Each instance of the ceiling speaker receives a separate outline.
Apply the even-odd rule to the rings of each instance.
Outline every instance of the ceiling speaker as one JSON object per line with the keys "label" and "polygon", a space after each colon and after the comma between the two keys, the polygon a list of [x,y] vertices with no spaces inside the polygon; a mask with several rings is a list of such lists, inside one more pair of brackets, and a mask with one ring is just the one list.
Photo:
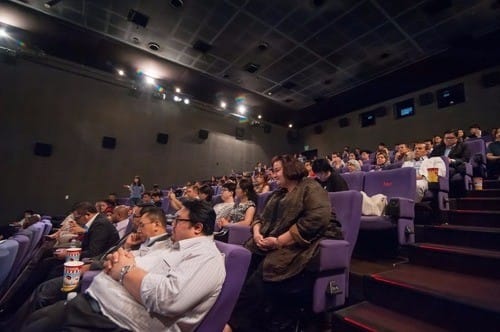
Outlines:
{"label": "ceiling speaker", "polygon": [[419,104],[422,106],[429,105],[433,103],[434,101],[434,95],[432,92],[429,92],[419,95]]}
{"label": "ceiling speaker", "polygon": [[339,127],[341,128],[348,127],[350,125],[350,121],[349,118],[342,118],[338,120]]}
{"label": "ceiling speaker", "polygon": [[244,138],[245,134],[245,129],[241,127],[236,127],[235,130],[235,135],[236,139],[238,139],[242,140]]}
{"label": "ceiling speaker", "polygon": [[51,156],[52,152],[52,145],[50,144],[38,142],[36,142],[34,148],[34,154],[38,156],[47,157]]}
{"label": "ceiling speaker", "polygon": [[133,9],[130,9],[128,13],[127,20],[145,28],[147,26],[149,19],[149,17],[148,16]]}
{"label": "ceiling speaker", "polygon": [[115,149],[116,145],[116,138],[114,137],[103,136],[102,141],[102,148],[109,149]]}
{"label": "ceiling speaker", "polygon": [[481,80],[482,82],[482,86],[486,88],[494,87],[495,86],[500,84],[500,72],[491,72],[483,75]]}
{"label": "ceiling speaker", "polygon": [[198,138],[202,139],[203,140],[207,139],[209,134],[209,131],[204,129],[200,129],[198,133]]}
{"label": "ceiling speaker", "polygon": [[316,125],[314,128],[314,133],[319,135],[320,134],[324,133],[323,132],[323,128],[322,125]]}
{"label": "ceiling speaker", "polygon": [[156,142],[160,144],[167,144],[168,142],[168,134],[164,133],[158,133],[157,135]]}

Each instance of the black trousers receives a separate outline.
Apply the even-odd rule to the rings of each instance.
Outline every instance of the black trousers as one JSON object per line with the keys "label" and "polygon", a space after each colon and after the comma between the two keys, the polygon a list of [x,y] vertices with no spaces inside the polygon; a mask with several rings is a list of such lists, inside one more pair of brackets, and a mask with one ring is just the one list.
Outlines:
{"label": "black trousers", "polygon": [[240,332],[241,331],[266,331],[273,330],[272,325],[285,325],[288,323],[295,324],[300,307],[306,311],[312,311],[312,291],[315,274],[305,270],[293,277],[279,282],[269,282],[263,280],[262,259],[253,254],[252,259],[251,266],[259,263],[256,269],[248,275],[230,319],[228,323],[234,331]]}
{"label": "black trousers", "polygon": [[65,331],[77,332],[84,331],[102,331],[117,332],[128,331],[117,325],[101,313],[98,307],[88,295],[80,294],[68,302],[60,301],[52,305],[36,311],[28,317],[21,330],[22,332]]}

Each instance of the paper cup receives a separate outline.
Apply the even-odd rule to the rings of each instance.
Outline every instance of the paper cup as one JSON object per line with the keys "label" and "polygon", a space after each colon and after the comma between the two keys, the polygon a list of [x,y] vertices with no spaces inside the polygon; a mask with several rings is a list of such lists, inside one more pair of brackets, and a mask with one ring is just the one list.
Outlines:
{"label": "paper cup", "polygon": [[473,179],[474,189],[477,190],[483,190],[483,178],[479,177],[474,177]]}
{"label": "paper cup", "polygon": [[434,183],[438,182],[438,173],[439,169],[437,168],[427,168],[427,181],[430,182]]}
{"label": "paper cup", "polygon": [[81,248],[69,248],[67,249],[66,250],[66,262],[77,261],[79,261],[80,260]]}
{"label": "paper cup", "polygon": [[69,261],[64,263],[64,270],[62,290],[64,292],[69,292],[77,288],[80,280],[82,265],[83,267],[84,263],[80,261]]}

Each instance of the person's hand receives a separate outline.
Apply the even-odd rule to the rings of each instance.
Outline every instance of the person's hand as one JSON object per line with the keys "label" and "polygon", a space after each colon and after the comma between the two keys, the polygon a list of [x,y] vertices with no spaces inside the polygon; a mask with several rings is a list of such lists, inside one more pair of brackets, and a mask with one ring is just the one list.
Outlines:
{"label": "person's hand", "polygon": [[119,280],[122,267],[129,265],[135,265],[135,259],[132,253],[131,253],[121,248],[115,252],[107,256],[110,258],[105,264],[108,263],[105,269],[106,273],[116,280]]}
{"label": "person's hand", "polygon": [[69,230],[71,233],[76,234],[82,234],[86,232],[86,230],[75,222],[76,221],[70,221],[69,226],[70,224]]}
{"label": "person's hand", "polygon": [[61,260],[65,259],[66,255],[66,250],[64,249],[58,249],[54,251],[54,255],[57,259]]}
{"label": "person's hand", "polygon": [[267,237],[261,239],[257,242],[256,243],[258,248],[264,251],[267,251],[272,250],[277,248],[277,242],[278,242],[276,237]]}
{"label": "person's hand", "polygon": [[171,200],[175,199],[176,198],[175,193],[171,190],[170,190],[167,195],[168,199]]}
{"label": "person's hand", "polygon": [[254,241],[258,247],[261,243],[261,242],[264,238],[262,234],[258,231],[254,231],[254,233],[253,237]]}
{"label": "person's hand", "polygon": [[91,264],[84,264],[81,268],[81,274],[82,274],[90,270],[90,268]]}
{"label": "person's hand", "polygon": [[229,219],[225,217],[222,217],[217,220],[217,225],[220,227],[218,228],[222,228],[226,226],[230,223]]}
{"label": "person's hand", "polygon": [[131,233],[127,238],[125,242],[124,247],[125,249],[129,249],[144,242],[145,240],[140,234],[136,233]]}

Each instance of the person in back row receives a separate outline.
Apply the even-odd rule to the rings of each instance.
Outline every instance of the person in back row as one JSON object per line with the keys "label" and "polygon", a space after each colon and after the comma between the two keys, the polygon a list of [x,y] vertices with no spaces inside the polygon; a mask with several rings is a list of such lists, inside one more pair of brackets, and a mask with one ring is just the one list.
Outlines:
{"label": "person in back row", "polygon": [[[35,312],[28,317],[22,331],[82,330],[119,331],[194,331],[215,302],[221,290],[225,275],[224,258],[218,250],[212,237],[215,214],[209,203],[199,200],[185,201],[174,220],[172,235],[173,244],[162,249],[151,251],[140,257],[121,249],[109,255],[103,271],[95,277],[85,294],[80,294],[69,302],[61,301]],[[145,214],[141,217],[141,227],[155,227],[155,221]],[[154,218],[165,219],[162,211],[158,208]]]}
{"label": "person in back row", "polygon": [[242,178],[238,183],[236,189],[236,197],[238,198],[239,202],[235,204],[229,214],[226,218],[222,217],[218,219],[218,225],[221,229],[230,223],[237,223],[248,226],[252,223],[256,211],[257,195],[254,190],[252,181],[246,178]]}
{"label": "person in back row", "polygon": [[348,186],[345,180],[334,170],[326,159],[318,159],[313,162],[312,167],[313,170],[316,175],[316,179],[320,184],[326,191],[331,192],[344,191],[349,190]]}
{"label": "person in back row", "polygon": [[424,197],[425,193],[428,189],[428,184],[426,178],[420,174],[420,167],[422,163],[427,157],[427,152],[425,143],[421,142],[417,142],[419,143],[415,143],[413,154],[414,154],[414,160],[405,161],[401,167],[413,167],[416,172],[416,195],[415,202],[421,202],[423,197]]}

